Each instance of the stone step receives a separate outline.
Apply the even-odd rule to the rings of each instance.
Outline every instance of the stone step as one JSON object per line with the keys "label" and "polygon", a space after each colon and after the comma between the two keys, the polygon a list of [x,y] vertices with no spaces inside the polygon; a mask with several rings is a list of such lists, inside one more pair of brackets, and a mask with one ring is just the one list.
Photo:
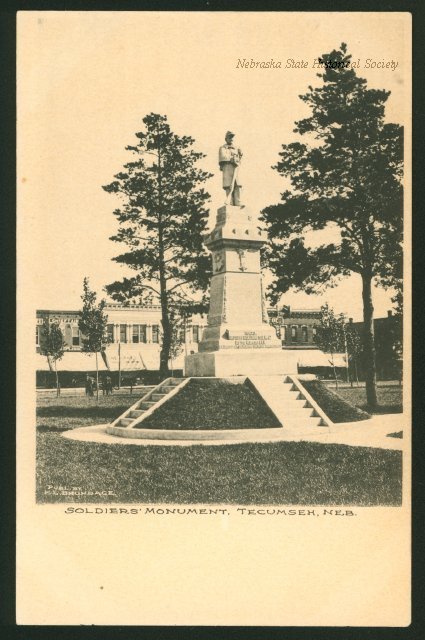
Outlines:
{"label": "stone step", "polygon": [[164,398],[167,394],[168,393],[163,393],[159,392],[151,395],[151,399],[155,402],[156,402]]}
{"label": "stone step", "polygon": [[140,404],[139,409],[142,409],[146,410],[150,408],[156,404],[156,402],[152,401],[144,401]]}
{"label": "stone step", "polygon": [[305,396],[298,391],[297,392],[293,391],[289,392],[285,391],[282,393],[280,393],[281,397],[292,400],[305,400]]}
{"label": "stone step", "polygon": [[177,386],[176,384],[168,385],[168,384],[161,387],[161,392],[165,392],[168,393],[172,390]]}
{"label": "stone step", "polygon": [[291,431],[295,433],[302,431],[308,430],[309,428],[314,429],[328,426],[323,424],[323,420],[319,417],[311,417],[300,420],[293,418],[288,415],[283,423],[283,428]]}
{"label": "stone step", "polygon": [[133,410],[129,412],[128,417],[133,419],[137,418],[142,415],[145,411],[141,409],[136,409],[138,410]]}
{"label": "stone step", "polygon": [[116,426],[126,427],[133,422],[134,419],[130,418],[122,418],[118,421]]}
{"label": "stone step", "polygon": [[322,427],[328,427],[328,425],[324,424],[322,419],[303,393],[292,381],[286,381],[275,379],[266,379],[259,377],[252,377],[251,380],[276,416],[283,427],[295,435],[297,434],[314,433]]}

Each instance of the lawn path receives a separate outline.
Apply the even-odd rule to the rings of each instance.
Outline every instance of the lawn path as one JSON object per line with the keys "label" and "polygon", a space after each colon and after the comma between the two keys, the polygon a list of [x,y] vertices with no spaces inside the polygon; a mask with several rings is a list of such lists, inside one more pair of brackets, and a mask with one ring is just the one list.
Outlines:
{"label": "lawn path", "polygon": [[[407,439],[406,427],[408,423],[407,419],[401,414],[374,415],[370,420],[359,422],[334,424],[327,433],[323,433],[303,435],[295,435],[282,429],[271,429],[255,430],[244,430],[240,437],[234,437],[230,440],[223,439],[207,440],[186,440],[130,439],[107,435],[105,424],[68,430],[62,434],[64,438],[85,442],[94,442],[106,444],[174,446],[186,446],[201,445],[205,446],[229,444],[239,444],[247,442],[253,442],[260,443],[290,441],[295,442],[315,442],[325,444],[343,444],[352,446],[369,447],[394,450],[405,450]],[[388,437],[387,434],[403,430],[403,438]],[[180,432],[175,431],[177,439]],[[171,435],[170,430],[167,435]]]}

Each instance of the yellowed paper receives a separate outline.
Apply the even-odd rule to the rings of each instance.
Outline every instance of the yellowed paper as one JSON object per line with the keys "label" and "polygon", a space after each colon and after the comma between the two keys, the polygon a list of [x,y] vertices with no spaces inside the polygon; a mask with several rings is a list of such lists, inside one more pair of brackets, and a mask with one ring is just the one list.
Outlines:
{"label": "yellowed paper", "polygon": [[[140,625],[407,626],[410,621],[410,286],[411,16],[406,13],[311,13],[19,12],[17,38],[18,156],[18,237],[17,526],[17,623],[43,625]],[[102,189],[129,159],[124,147],[132,143],[146,113],[166,113],[173,130],[195,137],[197,148],[207,155],[202,166],[216,175],[207,183],[211,198],[210,227],[224,198],[216,155],[227,130],[236,131],[244,151],[244,193],[251,209],[257,212],[279,199],[283,181],[273,169],[282,143],[293,140],[294,121],[306,115],[298,96],[316,81],[315,59],[345,41],[358,63],[357,74],[367,79],[370,87],[390,90],[385,119],[405,126],[405,199],[404,410],[397,430],[403,431],[403,506],[362,507],[350,505],[175,505],[181,512],[165,513],[165,505],[68,502],[49,504],[36,503],[35,359],[34,330],[37,309],[79,309],[83,277],[88,274],[96,291],[124,274],[112,259],[119,251],[109,239],[116,231],[113,198]],[[288,304],[317,308],[326,300],[355,319],[361,320],[361,285],[353,276],[314,300],[302,293],[288,293]],[[374,290],[375,315],[385,314],[390,302],[388,292]]]}

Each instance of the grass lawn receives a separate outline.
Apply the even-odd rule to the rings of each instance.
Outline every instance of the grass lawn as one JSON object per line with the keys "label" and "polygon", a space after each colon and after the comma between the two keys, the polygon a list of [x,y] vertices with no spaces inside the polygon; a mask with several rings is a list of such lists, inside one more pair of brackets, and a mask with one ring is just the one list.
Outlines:
{"label": "grass lawn", "polygon": [[102,397],[98,408],[93,399],[79,398],[46,399],[39,401],[37,424],[37,498],[39,502],[121,503],[126,502],[149,503],[162,502],[171,503],[280,504],[363,505],[401,505],[401,482],[402,454],[398,451],[303,442],[290,442],[212,446],[172,447],[87,443],[67,440],[61,436],[62,431],[76,427],[109,422],[135,401],[136,395],[115,397]]}
{"label": "grass lawn", "polygon": [[166,403],[160,407],[140,424],[140,428],[165,429],[191,429],[195,430],[206,429],[216,430],[225,429],[266,428],[281,427],[280,423],[271,411],[265,401],[247,384],[234,384],[228,381],[219,379],[193,379],[175,396]]}
{"label": "grass lawn", "polygon": [[308,392],[323,410],[328,417],[335,423],[352,422],[366,420],[370,418],[370,414],[355,406],[351,402],[348,398],[342,398],[339,393],[334,392],[320,381],[313,380],[311,381],[303,381],[302,384]]}
{"label": "grass lawn", "polygon": [[[379,407],[373,411],[367,406],[366,397],[366,393],[364,385],[360,387],[349,387],[347,386],[339,387],[337,391],[338,395],[345,400],[365,411],[376,414],[395,413],[402,413],[402,399],[403,387],[396,385],[382,382],[377,384],[377,392]],[[333,385],[327,385],[331,390],[336,391]]]}

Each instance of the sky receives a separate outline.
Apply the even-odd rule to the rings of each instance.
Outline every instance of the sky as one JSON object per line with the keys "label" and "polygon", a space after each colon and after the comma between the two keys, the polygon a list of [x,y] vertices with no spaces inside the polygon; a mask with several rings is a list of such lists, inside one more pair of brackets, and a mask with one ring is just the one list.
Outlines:
{"label": "sky", "polygon": [[[267,205],[278,202],[286,184],[271,167],[276,163],[281,144],[295,140],[294,122],[310,113],[299,97],[310,84],[320,84],[312,63],[320,55],[346,42],[354,60],[361,59],[357,74],[367,79],[370,87],[392,90],[386,110],[386,120],[410,126],[410,14],[388,13],[257,13],[79,12],[19,12],[18,19],[18,291],[30,294],[37,308],[80,309],[83,277],[88,276],[92,287],[102,295],[104,285],[131,273],[111,260],[123,248],[108,239],[118,228],[113,212],[120,200],[102,189],[131,157],[124,147],[135,142],[135,132],[142,129],[142,118],[151,111],[167,115],[171,128],[180,135],[191,135],[196,141],[195,147],[206,155],[200,166],[214,175],[205,186],[211,195],[209,224],[214,225],[216,210],[224,203],[217,157],[227,129],[236,133],[235,141],[243,150],[244,203],[256,215]],[[281,300],[295,308],[317,308],[327,300],[335,309],[358,321],[362,316],[360,276],[352,276],[318,297],[290,291]],[[375,316],[384,316],[391,307],[390,292],[374,289]],[[238,60],[281,61],[282,68],[258,69],[237,68]],[[372,63],[393,62],[396,68],[364,68],[368,58]],[[304,63],[304,68],[285,68],[288,60]]]}

